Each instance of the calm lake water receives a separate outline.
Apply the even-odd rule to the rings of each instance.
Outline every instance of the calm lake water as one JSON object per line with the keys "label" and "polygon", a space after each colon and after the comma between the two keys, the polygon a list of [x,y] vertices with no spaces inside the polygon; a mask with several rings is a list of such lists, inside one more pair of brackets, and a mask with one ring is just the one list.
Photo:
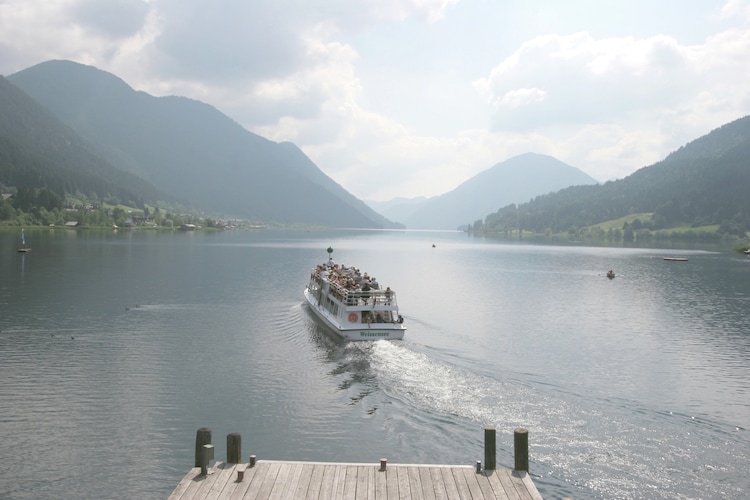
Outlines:
{"label": "calm lake water", "polygon": [[[498,466],[512,467],[513,429],[529,429],[531,473],[544,498],[741,498],[750,494],[750,259],[730,251],[599,248],[504,244],[450,232],[364,231],[172,233],[137,231],[26,230],[31,253],[17,254],[19,233],[0,231],[0,439],[5,457],[0,463],[0,495],[4,498],[166,498],[193,464],[196,429],[211,427],[218,460],[225,458],[226,433],[241,432],[243,457],[253,453],[261,459],[370,462],[471,464],[483,458],[483,428],[492,424],[498,431]],[[303,304],[302,292],[312,267],[326,259],[329,245],[338,263],[355,265],[396,290],[408,330],[404,341],[343,344],[331,339]],[[665,262],[664,256],[689,257],[689,262]],[[611,281],[604,276],[609,268],[619,275]]]}

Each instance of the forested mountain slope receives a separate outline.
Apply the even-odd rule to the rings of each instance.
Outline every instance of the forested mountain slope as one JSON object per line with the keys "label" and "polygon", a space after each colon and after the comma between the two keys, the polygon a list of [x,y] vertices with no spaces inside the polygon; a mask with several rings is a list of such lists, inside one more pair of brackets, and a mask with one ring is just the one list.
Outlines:
{"label": "forested mountain slope", "polygon": [[153,203],[166,196],[141,178],[116,168],[102,158],[98,151],[50,112],[6,79],[0,76],[0,183],[23,189],[46,189],[55,193],[60,199],[64,199],[66,193],[71,194],[79,193],[94,198],[115,197],[119,201],[135,206],[142,206],[144,202]]}
{"label": "forested mountain slope", "polygon": [[721,127],[677,150],[658,163],[640,169],[626,178],[596,186],[579,186],[536,198],[530,202],[520,205],[509,205],[485,218],[484,231],[501,231],[520,228],[540,233],[545,231],[562,232],[638,213],[653,213],[654,229],[666,228],[684,224],[690,225],[729,224],[744,232],[750,225],[750,197],[747,192],[750,185],[750,117],[744,117]]}
{"label": "forested mountain slope", "polygon": [[11,81],[40,102],[100,150],[108,160],[118,167],[141,176],[166,192],[206,211],[267,222],[313,224],[329,226],[373,228],[394,226],[328,177],[293,144],[273,142],[251,133],[209,105],[182,97],[156,97],[134,90],[116,76],[97,69],[68,61],[48,61],[9,76]]}

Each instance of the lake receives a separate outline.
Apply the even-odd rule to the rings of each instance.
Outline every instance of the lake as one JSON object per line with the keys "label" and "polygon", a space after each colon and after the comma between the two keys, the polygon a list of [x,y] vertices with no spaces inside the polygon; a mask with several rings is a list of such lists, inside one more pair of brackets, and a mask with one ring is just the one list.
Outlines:
{"label": "lake", "polygon": [[[513,467],[513,429],[529,429],[530,471],[544,498],[736,498],[750,495],[750,259],[730,250],[689,250],[508,244],[452,232],[404,231],[287,231],[179,232],[26,229],[29,254],[16,253],[21,231],[0,230],[0,436],[6,456],[0,463],[0,490],[4,498],[166,498],[192,466],[197,428],[212,428],[217,459],[224,460],[227,433],[241,432],[243,457],[254,454],[260,459],[364,462],[473,464],[483,458],[483,428],[494,425],[498,433],[498,467]],[[326,260],[329,245],[338,264],[354,265],[396,290],[407,330],[404,341],[344,343],[332,339],[305,306],[302,292],[312,267]],[[688,262],[667,262],[663,257],[688,257]],[[609,268],[618,276],[606,279]]]}

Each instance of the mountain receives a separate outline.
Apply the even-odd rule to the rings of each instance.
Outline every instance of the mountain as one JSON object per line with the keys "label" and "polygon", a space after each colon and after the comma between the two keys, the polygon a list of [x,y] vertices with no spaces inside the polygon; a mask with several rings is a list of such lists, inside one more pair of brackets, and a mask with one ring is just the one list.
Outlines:
{"label": "mountain", "polygon": [[513,203],[525,202],[536,196],[559,190],[574,185],[595,184],[597,181],[580,170],[549,156],[531,153],[527,153],[506,160],[476,175],[448,193],[428,199],[416,206],[405,204],[391,206],[388,215],[411,229],[453,229],[470,224],[503,206]]}
{"label": "mountain", "polygon": [[429,200],[425,197],[406,198],[404,197],[398,197],[393,199],[385,201],[364,200],[367,205],[390,220],[397,221],[405,220],[421,207]]}
{"label": "mountain", "polygon": [[5,78],[0,77],[0,155],[0,184],[22,188],[47,188],[61,197],[66,193],[80,193],[92,197],[113,196],[133,206],[142,206],[144,202],[154,202],[168,199],[166,195],[147,182],[133,174],[122,171],[103,159],[98,151],[50,112]]}
{"label": "mountain", "polygon": [[273,142],[249,132],[210,105],[182,97],[156,97],[134,90],[118,77],[95,68],[68,61],[47,61],[12,75],[7,78],[54,113],[58,118],[99,149],[108,161],[122,169],[142,177],[160,189],[208,212],[282,224],[307,224],[340,227],[382,228],[395,226],[349,193],[327,176],[293,144]]}
{"label": "mountain", "polygon": [[520,227],[539,233],[549,230],[557,233],[585,227],[635,214],[648,213],[653,214],[652,229],[661,229],[683,225],[723,225],[722,231],[742,236],[750,226],[750,197],[747,192],[750,181],[750,169],[747,162],[750,157],[750,115],[723,126],[689,143],[667,156],[664,160],[638,170],[626,178],[595,186],[579,186],[538,197],[526,204],[507,206],[487,216],[484,222],[484,230],[499,232]]}

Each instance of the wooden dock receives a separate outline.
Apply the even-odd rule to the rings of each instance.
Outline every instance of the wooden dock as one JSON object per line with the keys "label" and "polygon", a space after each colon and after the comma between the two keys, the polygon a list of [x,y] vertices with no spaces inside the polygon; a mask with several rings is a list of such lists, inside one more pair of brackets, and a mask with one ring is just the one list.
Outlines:
{"label": "wooden dock", "polygon": [[[384,500],[433,499],[460,500],[505,499],[542,500],[540,495],[527,472],[504,469],[476,471],[474,467],[439,465],[387,465],[384,469],[378,464],[353,464],[310,462],[290,462],[258,460],[252,468],[247,464],[232,464],[217,462],[207,475],[201,475],[201,467],[195,467],[187,474],[170,496],[169,500],[228,499],[250,499],[331,500],[335,499],[364,500]],[[238,470],[242,471],[242,480],[238,479]]]}
{"label": "wooden dock", "polygon": [[409,500],[413,499],[426,500],[497,500],[542,500],[541,496],[528,473],[528,430],[516,429],[514,433],[514,470],[495,468],[496,435],[493,427],[486,427],[485,432],[484,469],[481,461],[476,461],[476,466],[443,465],[390,464],[383,457],[378,464],[368,464],[256,460],[256,455],[250,455],[247,464],[241,461],[241,436],[237,433],[227,434],[227,460],[209,467],[214,455],[210,429],[200,428],[196,436],[195,466],[182,480],[170,496],[170,500],[288,499],[293,500]]}

